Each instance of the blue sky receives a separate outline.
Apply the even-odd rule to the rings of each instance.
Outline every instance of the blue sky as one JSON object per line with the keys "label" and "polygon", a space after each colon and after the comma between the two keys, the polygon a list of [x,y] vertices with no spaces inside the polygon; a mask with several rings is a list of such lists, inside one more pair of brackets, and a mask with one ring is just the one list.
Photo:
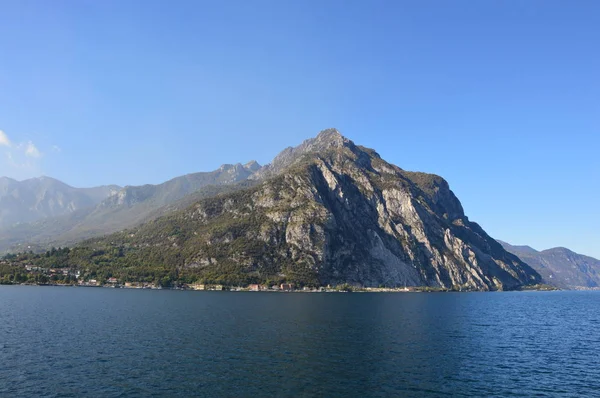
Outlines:
{"label": "blue sky", "polygon": [[256,160],[266,164],[284,147],[297,144],[327,127],[335,127],[359,144],[375,148],[385,159],[406,169],[438,173],[447,179],[471,219],[480,223],[493,237],[542,249],[559,245],[600,258],[600,157],[600,2],[594,1],[267,1],[14,1],[0,1],[0,131],[0,174],[20,179],[46,174],[76,186],[157,183],[185,173],[215,169],[221,164]]}

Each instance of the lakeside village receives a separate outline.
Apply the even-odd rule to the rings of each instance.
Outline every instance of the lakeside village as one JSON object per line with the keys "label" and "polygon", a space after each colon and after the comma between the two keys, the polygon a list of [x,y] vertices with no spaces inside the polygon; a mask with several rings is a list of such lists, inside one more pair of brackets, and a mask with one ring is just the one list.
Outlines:
{"label": "lakeside village", "polygon": [[[265,284],[251,284],[247,286],[228,286],[220,284],[185,283],[172,283],[166,287],[158,283],[122,281],[114,277],[103,279],[84,277],[79,270],[68,268],[46,268],[29,264],[19,266],[20,272],[10,275],[0,275],[0,284],[11,285],[60,286],[117,288],[134,289],[158,289],[208,291],[238,291],[261,292],[442,292],[459,291],[466,292],[472,290],[465,286],[455,287],[450,289],[424,286],[420,287],[366,287],[343,284],[335,286],[315,287],[297,286],[293,283]],[[555,287],[541,284],[533,286],[524,286],[519,290],[559,290]],[[0,260],[0,267],[12,264],[5,260]]]}
{"label": "lakeside village", "polygon": [[21,281],[16,280],[12,281],[4,281],[0,284],[46,286],[61,286],[94,287],[136,289],[153,289],[160,290],[164,289],[177,290],[216,291],[238,291],[261,292],[345,292],[358,291],[389,292],[401,292],[418,291],[422,289],[412,287],[398,288],[366,288],[354,287],[346,284],[334,287],[330,286],[317,288],[301,287],[297,287],[292,283],[284,283],[269,286],[261,284],[251,284],[245,287],[237,286],[229,286],[218,284],[177,284],[173,286],[165,287],[158,284],[143,282],[121,282],[117,278],[111,277],[105,280],[90,279],[84,280],[81,276],[79,271],[72,272],[65,269],[45,269],[38,267],[30,266],[26,266],[25,269],[30,272],[36,272],[47,278],[39,278],[38,281],[33,280]]}
{"label": "lakeside village", "polygon": [[[314,288],[296,286],[292,283],[282,283],[270,285],[260,284],[251,284],[247,286],[228,286],[219,284],[183,283],[179,284],[175,283],[168,287],[155,283],[122,281],[114,277],[103,279],[85,278],[79,270],[68,268],[46,268],[29,264],[19,265],[20,272],[10,275],[0,275],[0,284],[12,285],[61,286],[96,287],[138,289],[159,289],[209,291],[239,291],[262,292],[349,292],[353,291],[372,292],[403,292],[436,291],[448,290],[425,287],[405,287],[399,288],[381,287],[377,288],[352,286],[347,284]],[[8,261],[0,260],[0,266],[12,265]]]}

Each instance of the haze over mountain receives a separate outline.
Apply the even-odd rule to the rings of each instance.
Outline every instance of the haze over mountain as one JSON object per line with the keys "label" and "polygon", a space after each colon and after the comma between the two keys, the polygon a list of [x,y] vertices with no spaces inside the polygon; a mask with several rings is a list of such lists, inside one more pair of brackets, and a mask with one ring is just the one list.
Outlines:
{"label": "haze over mountain", "polygon": [[170,280],[180,279],[235,284],[275,281],[287,281],[305,285],[348,283],[369,286],[430,286],[485,290],[512,289],[523,285],[537,283],[542,279],[534,270],[510,253],[465,216],[462,207],[445,180],[436,175],[406,171],[386,162],[373,150],[356,145],[333,128],[295,148],[284,150],[272,163],[256,171],[259,184],[205,198],[182,210],[178,210],[130,230],[83,243],[69,254],[79,266],[105,264],[112,274],[128,278],[139,272],[163,275]]}
{"label": "haze over mountain", "polygon": [[566,248],[561,247],[538,251],[528,246],[517,246],[501,241],[497,241],[508,251],[516,255],[537,271],[542,277],[544,282],[565,289],[600,288],[600,260],[587,256],[576,253]]}
{"label": "haze over mountain", "polygon": [[55,179],[48,177],[35,178],[19,181],[6,177],[0,177],[0,229],[19,223],[26,223],[49,217],[59,216],[72,213],[76,211],[94,206],[118,191],[120,187],[114,185],[89,188],[75,188]]}
{"label": "haze over mountain", "polygon": [[[44,218],[38,217],[38,222],[16,225],[9,228],[0,229],[0,250],[5,250],[15,245],[43,248],[49,245],[62,245],[113,232],[136,225],[143,221],[160,215],[162,207],[174,204],[187,195],[197,193],[198,197],[203,197],[202,193],[196,192],[205,187],[230,185],[244,180],[261,166],[253,161],[246,164],[225,164],[215,171],[194,173],[175,178],[158,185],[128,186],[121,188],[117,187],[111,188],[110,194],[103,197],[97,196],[98,200],[93,203],[89,201],[87,206],[71,206],[72,211],[64,211],[62,217]],[[56,180],[45,178],[41,181],[53,181],[56,186],[66,185]],[[210,194],[220,189],[212,187],[204,194]],[[89,191],[93,193],[104,192],[99,188]],[[48,200],[51,204],[57,200]]]}

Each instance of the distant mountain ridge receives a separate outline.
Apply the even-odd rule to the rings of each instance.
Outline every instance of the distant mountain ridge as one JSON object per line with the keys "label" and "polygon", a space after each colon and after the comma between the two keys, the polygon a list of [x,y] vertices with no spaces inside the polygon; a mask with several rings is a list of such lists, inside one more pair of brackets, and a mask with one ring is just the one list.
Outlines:
{"label": "distant mountain ridge", "polygon": [[565,289],[577,289],[600,288],[600,260],[587,256],[576,253],[566,248],[560,247],[539,251],[527,246],[517,246],[498,240],[506,250],[514,254],[533,268],[542,276],[544,282]]}
{"label": "distant mountain ridge", "polygon": [[[73,211],[55,214],[59,217],[40,217],[30,223],[21,222],[17,225],[0,229],[0,250],[6,250],[16,245],[38,247],[42,248],[48,245],[62,245],[84,239],[118,231],[138,224],[152,218],[153,213],[157,216],[162,214],[159,209],[176,203],[187,195],[195,193],[205,187],[234,185],[245,180],[261,166],[253,161],[246,164],[225,164],[211,172],[201,172],[184,175],[156,185],[128,186],[112,190],[108,195],[90,205],[77,207]],[[56,179],[56,184],[64,184]]]}
{"label": "distant mountain ridge", "polygon": [[156,202],[158,206],[166,205],[175,201],[190,193],[196,191],[200,188],[209,185],[226,185],[235,183],[244,180],[253,174],[254,170],[261,167],[255,162],[251,162],[246,165],[238,164],[225,164],[221,166],[217,170],[210,172],[201,172],[189,174],[171,179],[163,183],[155,185],[148,184],[140,186],[127,186],[122,189],[111,197],[103,201],[100,205],[101,208],[120,206],[126,206],[131,207],[137,204],[151,200]]}
{"label": "distant mountain ridge", "polygon": [[90,188],[75,188],[51,177],[42,177],[19,181],[5,177],[0,177],[0,228],[5,228],[15,224],[32,222],[43,218],[60,216],[72,213],[78,210],[94,206],[117,192],[121,188],[116,185],[102,186]]}

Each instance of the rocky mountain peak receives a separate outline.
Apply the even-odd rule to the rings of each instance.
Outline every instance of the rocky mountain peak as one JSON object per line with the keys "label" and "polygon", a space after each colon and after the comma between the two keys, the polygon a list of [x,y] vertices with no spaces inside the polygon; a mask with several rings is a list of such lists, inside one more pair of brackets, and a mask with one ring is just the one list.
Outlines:
{"label": "rocky mountain peak", "polygon": [[243,167],[247,170],[251,172],[255,172],[261,168],[261,165],[255,160],[251,160],[251,161],[243,165]]}
{"label": "rocky mountain peak", "polygon": [[337,129],[333,128],[329,128],[321,131],[313,140],[312,145],[317,148],[322,149],[335,148],[335,147],[339,148],[345,146],[354,145],[353,142],[341,134]]}
{"label": "rocky mountain peak", "polygon": [[357,148],[352,141],[344,136],[336,128],[330,128],[321,131],[317,136],[306,140],[296,147],[289,147],[285,149],[276,156],[271,164],[266,165],[259,170],[250,178],[255,179],[267,178],[277,174],[297,161],[306,155],[313,153],[316,154],[347,148],[355,152]]}
{"label": "rocky mountain peak", "polygon": [[234,164],[224,164],[219,167],[219,171],[223,172],[236,173],[253,173],[261,168],[260,164],[254,160],[253,160],[245,164],[238,163]]}
{"label": "rocky mountain peak", "polygon": [[232,169],[236,166],[233,164],[223,164],[219,167],[219,171],[227,171]]}

